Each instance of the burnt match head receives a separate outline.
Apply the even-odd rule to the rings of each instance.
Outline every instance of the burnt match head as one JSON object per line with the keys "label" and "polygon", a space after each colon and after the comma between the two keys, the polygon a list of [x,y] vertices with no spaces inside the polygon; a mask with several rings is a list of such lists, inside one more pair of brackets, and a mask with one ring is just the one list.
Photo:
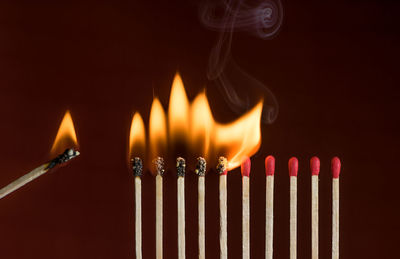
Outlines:
{"label": "burnt match head", "polygon": [[266,176],[272,176],[274,175],[275,167],[275,159],[274,157],[270,155],[271,156],[266,157],[265,162],[265,170]]}
{"label": "burnt match head", "polygon": [[46,169],[50,169],[56,166],[67,162],[75,157],[80,155],[80,152],[72,148],[68,149],[67,149],[61,154],[49,162],[49,163]]}
{"label": "burnt match head", "polygon": [[198,159],[197,157],[197,160],[195,172],[198,176],[205,176],[206,170],[206,161],[203,157],[199,157]]}
{"label": "burnt match head", "polygon": [[289,162],[288,166],[289,164],[289,175],[292,176],[296,176],[297,178],[298,170],[298,161],[296,157],[291,157],[293,158],[290,158]]}
{"label": "burnt match head", "polygon": [[136,158],[131,159],[132,167],[133,172],[135,177],[141,177],[142,175],[143,169],[143,165],[142,160],[138,157],[134,157]]}
{"label": "burnt match head", "polygon": [[217,168],[216,168],[219,175],[226,175],[227,173],[227,159],[225,157],[221,156],[220,158],[219,156],[218,163]]}
{"label": "burnt match head", "polygon": [[334,157],[331,161],[331,169],[333,177],[334,178],[339,178],[340,171],[341,169],[341,163],[339,158],[338,157]]}
{"label": "burnt match head", "polygon": [[164,166],[164,159],[160,157],[158,157],[153,160],[153,164],[155,168],[157,175],[163,176],[165,171]]}
{"label": "burnt match head", "polygon": [[186,163],[184,158],[180,157],[178,157],[177,160],[176,164],[177,174],[178,177],[184,177],[185,175],[185,171]]}
{"label": "burnt match head", "polygon": [[243,178],[245,176],[248,177],[250,176],[251,166],[251,162],[250,158],[247,157],[243,162],[241,165],[241,172]]}
{"label": "burnt match head", "polygon": [[311,158],[310,163],[311,174],[314,175],[319,175],[320,169],[320,161],[318,157],[315,156]]}

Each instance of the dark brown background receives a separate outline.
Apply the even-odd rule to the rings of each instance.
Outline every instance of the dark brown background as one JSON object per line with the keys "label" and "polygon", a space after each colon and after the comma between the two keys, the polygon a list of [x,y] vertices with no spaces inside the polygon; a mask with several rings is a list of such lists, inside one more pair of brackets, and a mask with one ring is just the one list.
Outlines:
{"label": "dark brown background", "polygon": [[[131,116],[134,110],[139,110],[147,120],[153,92],[160,97],[166,106],[172,79],[176,69],[180,70],[189,95],[192,99],[207,83],[206,74],[207,58],[217,34],[204,29],[197,19],[197,2],[179,1],[40,1],[1,1],[0,6],[0,126],[1,143],[0,185],[4,186],[46,160],[60,121],[67,108],[71,110],[83,154],[68,166],[42,177],[0,201],[0,258],[134,258],[133,177],[126,167],[126,145]],[[340,247],[342,258],[393,258],[398,241],[399,219],[398,197],[399,168],[395,155],[398,148],[398,104],[399,18],[400,5],[395,1],[287,1],[283,2],[285,10],[284,24],[278,37],[270,41],[264,41],[242,33],[235,34],[233,52],[237,62],[247,71],[268,85],[277,96],[280,106],[280,115],[273,125],[263,127],[263,145],[253,161],[251,180],[252,258],[262,258],[264,249],[264,183],[263,158],[270,154],[276,155],[275,207],[274,252],[276,258],[288,258],[289,244],[289,202],[287,160],[294,155],[299,157],[298,248],[299,258],[310,258],[310,178],[308,162],[312,155],[320,156],[322,163],[320,182],[320,258],[330,258],[331,212],[331,177],[328,170],[330,157],[337,155],[342,158]],[[241,258],[241,174],[236,170],[229,175],[229,258]],[[165,258],[176,258],[176,183],[174,174],[170,173],[165,177],[164,244]],[[217,176],[211,172],[207,177],[207,258],[218,258],[218,233]],[[154,179],[147,173],[143,178],[144,223],[143,258],[154,258]],[[186,185],[187,203],[187,258],[197,258],[196,177],[188,172]],[[218,102],[218,92],[210,95],[210,103],[218,120],[227,114],[234,118],[226,105]]]}

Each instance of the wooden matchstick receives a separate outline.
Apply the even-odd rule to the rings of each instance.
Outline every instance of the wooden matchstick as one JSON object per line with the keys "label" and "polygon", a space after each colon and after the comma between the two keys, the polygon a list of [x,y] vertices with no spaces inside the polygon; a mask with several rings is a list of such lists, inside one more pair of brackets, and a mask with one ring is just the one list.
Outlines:
{"label": "wooden matchstick", "polygon": [[79,151],[75,150],[71,148],[72,149],[66,149],[64,153],[55,158],[49,162],[42,165],[14,181],[1,189],[0,190],[0,199],[1,199],[28,183],[32,181],[40,176],[44,174],[57,165],[62,164],[72,159],[80,154]]}
{"label": "wooden matchstick", "polygon": [[298,166],[298,162],[297,158],[293,157],[289,160],[290,189],[290,259],[296,259],[297,255],[297,180]]}
{"label": "wooden matchstick", "polygon": [[341,163],[338,157],[334,157],[331,162],[331,169],[333,178],[332,181],[332,259],[338,259],[339,257],[339,177],[341,165]]}
{"label": "wooden matchstick", "polygon": [[250,259],[250,183],[249,179],[251,167],[251,162],[248,157],[241,165],[242,180],[242,259]]}
{"label": "wooden matchstick", "polygon": [[206,165],[206,161],[203,157],[198,157],[195,172],[198,176],[198,241],[199,255],[199,259],[205,259],[205,181]]}
{"label": "wooden matchstick", "polygon": [[319,220],[318,215],[319,211],[318,206],[319,197],[318,186],[320,167],[320,161],[318,157],[312,157],[310,161],[311,175],[312,173],[311,180],[312,191],[311,198],[311,213],[312,223],[311,221],[312,229],[312,259],[318,259],[319,238],[318,233],[319,229],[318,220]]}
{"label": "wooden matchstick", "polygon": [[163,175],[165,170],[164,169],[164,162],[163,158],[159,157],[158,157],[152,161],[155,167],[156,174],[156,259],[162,259],[163,257]]}
{"label": "wooden matchstick", "polygon": [[217,171],[219,174],[219,196],[220,216],[220,259],[227,259],[227,159],[224,157],[220,157],[218,163],[217,167]]}
{"label": "wooden matchstick", "polygon": [[177,157],[177,164],[176,164],[178,180],[177,178],[177,188],[178,220],[178,258],[181,259],[185,259],[185,195],[184,186],[185,166],[185,161],[183,158],[179,157],[178,159]]}
{"label": "wooden matchstick", "polygon": [[272,156],[268,156],[265,160],[266,185],[266,229],[265,236],[266,234],[265,243],[265,259],[273,259],[273,210],[274,188],[274,180],[275,162],[275,158]]}
{"label": "wooden matchstick", "polygon": [[138,259],[142,259],[142,205],[141,201],[142,197],[141,186],[141,179],[143,167],[142,161],[140,158],[136,157],[131,161],[132,163],[132,169],[134,174],[135,180],[135,244],[136,258]]}

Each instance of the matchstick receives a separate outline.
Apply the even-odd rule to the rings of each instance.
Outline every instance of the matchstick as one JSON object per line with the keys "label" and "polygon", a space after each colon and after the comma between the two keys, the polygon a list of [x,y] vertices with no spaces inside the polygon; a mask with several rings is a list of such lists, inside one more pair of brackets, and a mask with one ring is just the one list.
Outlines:
{"label": "matchstick", "polygon": [[185,259],[185,195],[184,186],[185,166],[186,166],[184,158],[178,157],[176,166],[177,172],[177,187],[178,221],[178,258],[181,259]]}
{"label": "matchstick", "polygon": [[338,157],[334,157],[331,162],[331,169],[333,178],[332,181],[332,259],[338,259],[339,257],[339,176],[341,167],[341,163]]}
{"label": "matchstick", "polygon": [[290,259],[296,259],[297,255],[297,180],[298,166],[298,162],[297,158],[293,157],[289,160],[290,189]]}
{"label": "matchstick", "polygon": [[155,167],[156,174],[156,259],[162,259],[163,257],[163,175],[165,170],[164,169],[164,162],[163,158],[159,157],[158,157],[152,161]]}
{"label": "matchstick", "polygon": [[67,149],[61,154],[49,162],[42,165],[14,181],[1,189],[0,190],[0,199],[4,198],[4,197],[30,182],[49,171],[51,169],[58,165],[65,163],[70,160],[79,155],[80,155],[79,151],[75,150],[71,148],[72,149]]}
{"label": "matchstick", "polygon": [[273,257],[273,211],[274,189],[274,180],[275,162],[275,158],[272,156],[268,156],[265,160],[266,185],[266,225],[265,236],[266,234],[265,243],[265,259],[272,259]]}
{"label": "matchstick", "polygon": [[218,161],[217,170],[219,174],[219,196],[220,216],[220,259],[227,259],[227,159],[224,157],[220,157]]}
{"label": "matchstick", "polygon": [[206,165],[206,161],[203,157],[198,157],[195,172],[198,176],[198,241],[199,255],[199,259],[205,259],[205,181]]}
{"label": "matchstick", "polygon": [[311,177],[311,186],[312,191],[311,198],[311,213],[312,223],[311,221],[312,229],[312,259],[318,259],[318,254],[319,238],[318,233],[319,229],[318,216],[319,211],[318,204],[319,197],[318,186],[320,167],[320,161],[318,157],[312,157],[310,161],[310,167],[312,176]]}
{"label": "matchstick", "polygon": [[142,259],[142,210],[141,195],[142,197],[141,188],[141,179],[143,167],[142,161],[140,158],[136,157],[132,160],[132,169],[134,174],[135,180],[135,244],[136,258],[138,259]]}
{"label": "matchstick", "polygon": [[251,167],[251,162],[248,157],[241,165],[242,180],[242,259],[250,259],[250,184],[249,179]]}

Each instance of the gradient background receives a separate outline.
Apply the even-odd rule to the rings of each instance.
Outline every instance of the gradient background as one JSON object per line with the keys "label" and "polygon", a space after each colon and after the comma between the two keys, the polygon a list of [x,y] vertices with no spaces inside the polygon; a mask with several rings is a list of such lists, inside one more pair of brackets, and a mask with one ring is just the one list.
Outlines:
{"label": "gradient background", "polygon": [[[160,96],[165,108],[174,72],[179,69],[191,99],[207,84],[206,74],[207,58],[218,34],[207,30],[198,22],[196,1],[38,1],[0,1],[0,131],[1,141],[0,186],[4,186],[48,159],[48,153],[65,110],[70,108],[83,154],[68,166],[42,177],[0,201],[0,258],[134,258],[134,200],[133,175],[126,168],[126,147],[131,115],[138,109],[147,121],[153,94]],[[343,1],[302,1],[286,0],[284,23],[278,36],[267,42],[240,32],[235,34],[232,52],[238,63],[248,72],[269,86],[276,95],[280,105],[280,115],[274,124],[262,127],[263,141],[260,151],[252,158],[253,168],[251,178],[251,258],[262,258],[264,253],[264,227],[265,181],[263,162],[265,155],[276,155],[274,250],[275,258],[289,258],[289,183],[286,161],[292,156],[298,156],[300,163],[298,186],[298,258],[311,258],[309,157],[317,154],[321,159],[320,192],[320,258],[329,258],[331,251],[331,176],[329,172],[329,161],[334,154],[341,157],[343,167],[341,181],[340,253],[342,258],[394,258],[397,252],[399,224],[398,186],[399,180],[397,155],[399,126],[398,105],[400,94],[398,83],[400,4],[396,1]],[[241,176],[238,169],[228,176],[229,258],[241,258]],[[177,258],[176,231],[176,176],[170,172],[164,178],[164,258]],[[207,258],[217,258],[219,253],[218,232],[218,178],[213,171],[207,175]],[[154,179],[149,173],[143,177],[143,248],[144,258],[154,258]],[[187,234],[187,258],[197,258],[197,179],[191,171],[186,176]],[[220,99],[219,93],[209,88],[211,105],[216,119],[226,121],[236,117]]]}

